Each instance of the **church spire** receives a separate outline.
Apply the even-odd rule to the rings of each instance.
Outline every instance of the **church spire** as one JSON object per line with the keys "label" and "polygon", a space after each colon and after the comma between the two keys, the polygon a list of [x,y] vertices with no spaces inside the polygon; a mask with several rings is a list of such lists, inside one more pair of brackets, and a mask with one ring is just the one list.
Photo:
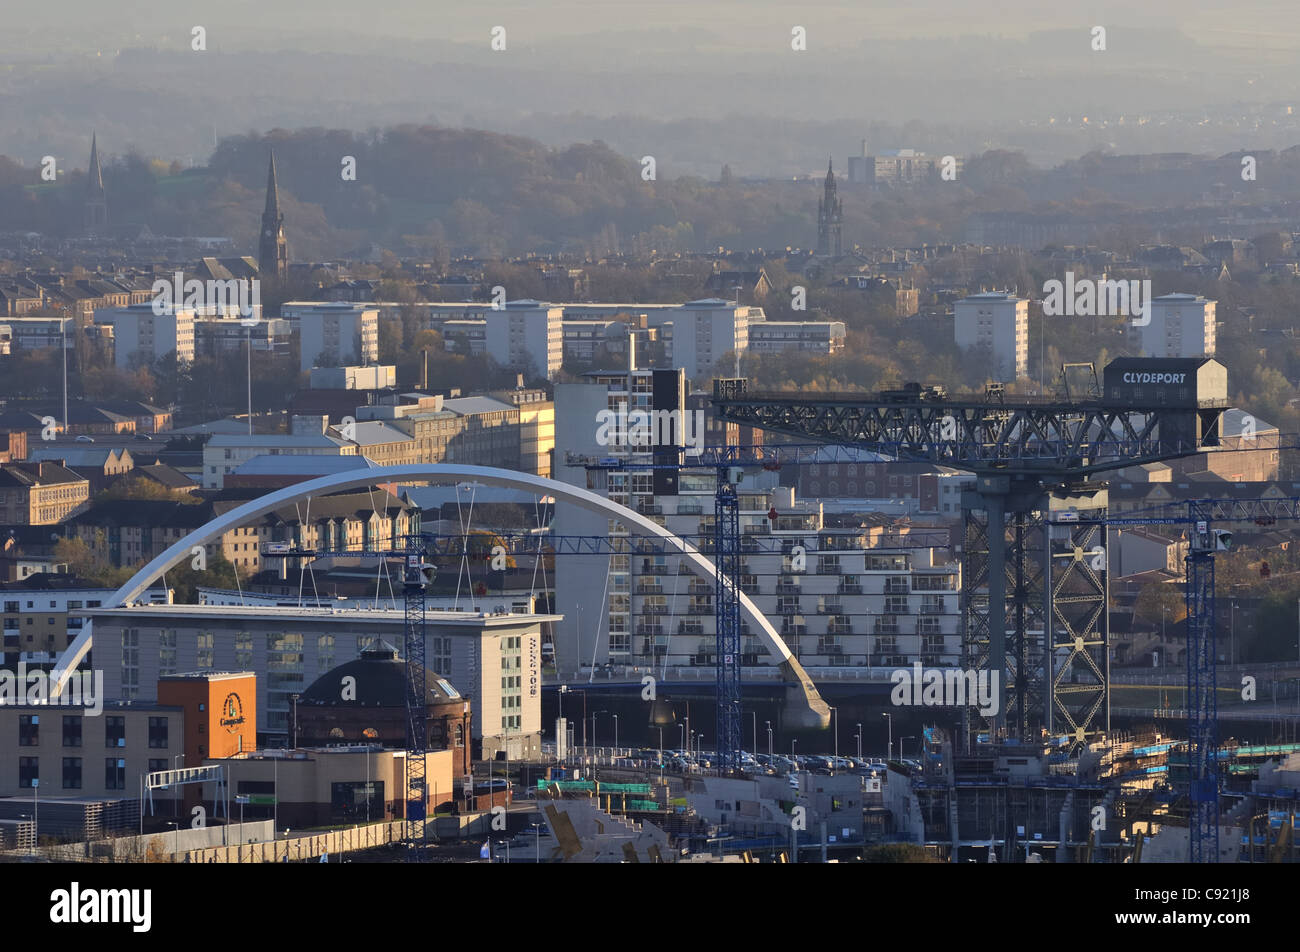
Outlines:
{"label": "church spire", "polygon": [[272,216],[276,217],[280,215],[277,180],[274,150],[270,149],[270,153],[267,182],[266,197],[264,216]]}
{"label": "church spire", "polygon": [[101,165],[97,149],[97,134],[92,133],[92,146],[88,171],[88,198],[103,198],[104,190]]}
{"label": "church spire", "polygon": [[97,134],[92,133],[92,145],[87,173],[87,188],[84,209],[85,216],[84,220],[86,232],[93,234],[107,226],[107,206],[101,166],[97,146]]}
{"label": "church spire", "polygon": [[287,241],[284,234],[284,217],[280,209],[275,159],[273,148],[270,153],[268,169],[266,198],[259,241],[259,271],[262,279],[277,280],[287,276],[288,266]]}

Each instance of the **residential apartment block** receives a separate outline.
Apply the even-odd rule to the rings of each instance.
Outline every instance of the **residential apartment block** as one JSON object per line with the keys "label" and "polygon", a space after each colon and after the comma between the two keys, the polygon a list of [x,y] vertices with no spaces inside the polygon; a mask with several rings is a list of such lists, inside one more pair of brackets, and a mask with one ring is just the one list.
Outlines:
{"label": "residential apartment block", "polygon": [[1131,341],[1143,356],[1176,358],[1211,357],[1216,353],[1216,302],[1197,295],[1182,293],[1171,293],[1152,299],[1149,303],[1149,321],[1144,327],[1131,322],[1128,328]]}
{"label": "residential apartment block", "polygon": [[297,330],[300,348],[300,370],[307,371],[317,366],[337,367],[341,365],[374,363],[378,361],[378,309],[375,305],[346,302],[287,302],[281,306],[281,315]]}
{"label": "residential apartment block", "polygon": [[991,379],[1000,382],[1012,382],[1028,373],[1028,301],[1006,292],[995,291],[970,295],[955,302],[953,318],[955,342],[962,350],[986,356],[990,360],[988,372]]}

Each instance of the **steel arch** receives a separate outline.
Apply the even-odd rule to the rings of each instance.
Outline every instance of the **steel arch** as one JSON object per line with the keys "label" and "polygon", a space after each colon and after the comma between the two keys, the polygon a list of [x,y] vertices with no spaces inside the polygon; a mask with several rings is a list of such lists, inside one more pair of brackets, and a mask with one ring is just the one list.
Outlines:
{"label": "steel arch", "polygon": [[[677,547],[693,567],[715,582],[718,574],[714,563],[693,547],[647,517],[588,490],[546,478],[500,468],[442,463],[355,469],[323,476],[269,493],[241,505],[199,527],[155,557],[105,601],[105,608],[133,604],[163,572],[191,556],[193,547],[209,543],[227,531],[287,504],[321,495],[383,483],[476,481],[492,486],[550,495],[597,514],[615,517],[637,535],[657,537]],[[787,692],[787,713],[797,727],[828,727],[830,712],[811,680],[778,633],[743,591],[739,593],[741,612],[796,687]],[[93,641],[93,624],[89,623],[60,656],[55,666],[57,691],[61,691],[68,676],[89,651]]]}

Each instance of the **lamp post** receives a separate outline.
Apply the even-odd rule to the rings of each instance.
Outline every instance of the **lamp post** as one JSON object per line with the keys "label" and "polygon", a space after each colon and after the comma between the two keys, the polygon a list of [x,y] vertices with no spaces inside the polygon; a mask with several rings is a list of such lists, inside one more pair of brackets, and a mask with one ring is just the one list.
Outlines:
{"label": "lamp post", "polygon": [[297,712],[297,703],[300,696],[297,692],[291,695],[292,707],[292,749],[297,750],[297,733],[298,729]]}
{"label": "lamp post", "polygon": [[833,706],[830,709],[832,713],[833,728],[834,758],[831,771],[833,775],[837,766],[838,756],[838,708]]}
{"label": "lamp post", "polygon": [[769,759],[771,759],[773,752],[773,730],[772,732],[771,720],[766,721],[766,726],[768,738],[768,749]]}
{"label": "lamp post", "polygon": [[857,758],[860,762],[863,758],[862,749],[862,725],[860,722],[856,724],[857,730],[855,736],[857,743]]}
{"label": "lamp post", "polygon": [[615,712],[613,715],[614,727],[614,744],[615,754],[617,757],[617,751],[619,746],[618,741],[618,716]]}
{"label": "lamp post", "polygon": [[167,822],[167,826],[172,827],[174,832],[173,841],[173,849],[172,854],[174,856],[178,849],[178,832],[179,826],[178,822]]}
{"label": "lamp post", "polygon": [[33,793],[33,818],[34,822],[33,837],[33,851],[32,855],[34,855],[39,841],[39,778],[33,778],[31,782]]}
{"label": "lamp post", "polygon": [[1235,665],[1235,616],[1236,604],[1235,599],[1230,603],[1230,654],[1229,665]]}
{"label": "lamp post", "polygon": [[888,735],[887,762],[892,756],[892,717],[890,713],[886,712],[881,715],[887,719],[888,729]]}

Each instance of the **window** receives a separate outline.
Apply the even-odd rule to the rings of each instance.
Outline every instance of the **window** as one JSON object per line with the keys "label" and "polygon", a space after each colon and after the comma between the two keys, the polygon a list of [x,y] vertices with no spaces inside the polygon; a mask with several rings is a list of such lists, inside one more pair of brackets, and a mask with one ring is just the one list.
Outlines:
{"label": "window", "polygon": [[39,781],[39,759],[36,757],[19,757],[19,786],[23,788],[29,788],[33,786],[33,781]]}
{"label": "window", "polygon": [[105,716],[105,746],[110,748],[125,747],[126,743],[125,716]]}
{"label": "window", "polygon": [[66,715],[62,717],[63,737],[63,747],[82,747],[82,715]]}
{"label": "window", "polygon": [[168,718],[160,716],[151,716],[148,720],[148,742],[150,748],[167,748],[169,744],[168,733],[169,723]]}
{"label": "window", "polygon": [[63,761],[62,784],[63,789],[82,789],[82,759],[77,757],[64,757]]}
{"label": "window", "polygon": [[109,790],[125,790],[125,760],[118,758],[107,758],[105,762],[105,788]]}
{"label": "window", "polygon": [[174,630],[161,630],[159,634],[159,675],[168,675],[176,673],[177,653],[177,634]]}
{"label": "window", "polygon": [[214,634],[210,632],[197,632],[196,637],[196,666],[201,669],[215,667],[215,649]]}
{"label": "window", "polygon": [[169,769],[169,761],[165,758],[150,758],[148,761],[148,773],[160,772]]}
{"label": "window", "polygon": [[251,632],[241,632],[236,635],[234,644],[235,658],[235,666],[242,669],[251,667],[253,663],[253,640]]}
{"label": "window", "polygon": [[39,746],[39,715],[19,715],[19,746]]}

